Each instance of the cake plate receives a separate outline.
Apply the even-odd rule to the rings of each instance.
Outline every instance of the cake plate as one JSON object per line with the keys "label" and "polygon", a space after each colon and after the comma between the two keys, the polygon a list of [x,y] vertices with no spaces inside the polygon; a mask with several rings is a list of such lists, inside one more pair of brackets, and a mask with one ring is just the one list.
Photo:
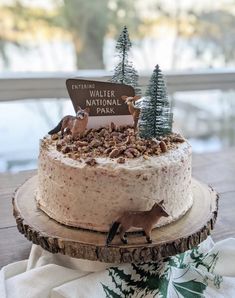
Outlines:
{"label": "cake plate", "polygon": [[153,242],[150,244],[146,243],[146,239],[138,232],[128,233],[128,244],[123,244],[117,235],[110,246],[105,245],[107,233],[101,233],[83,229],[73,228],[63,225],[48,217],[44,212],[37,208],[34,197],[37,186],[37,175],[28,180],[21,186],[16,191],[13,198],[13,207],[18,229],[27,239],[40,246],[44,249],[52,253],[61,253],[76,258],[94,260],[109,263],[125,263],[154,261],[181,253],[196,246],[201,242],[207,238],[214,226],[216,220],[218,207],[218,194],[210,187],[192,178],[192,188],[194,203],[190,210],[180,219],[168,225],[162,227],[156,228],[152,231],[152,238]]}

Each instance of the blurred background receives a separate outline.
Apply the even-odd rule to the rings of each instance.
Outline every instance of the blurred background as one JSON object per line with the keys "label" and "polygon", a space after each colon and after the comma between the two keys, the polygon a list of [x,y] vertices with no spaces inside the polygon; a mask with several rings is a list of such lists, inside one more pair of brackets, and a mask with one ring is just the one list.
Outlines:
{"label": "blurred background", "polygon": [[158,63],[166,76],[174,113],[174,127],[190,140],[194,152],[218,151],[226,147],[234,146],[235,140],[235,0],[221,0],[216,2],[209,0],[127,0],[17,0],[0,0],[0,172],[9,171],[14,172],[37,167],[37,160],[39,141],[64,115],[74,113],[73,109],[65,88],[65,79],[75,76],[99,80],[109,80],[115,64],[115,48],[116,40],[125,24],[128,28],[132,44],[130,57],[140,76],[140,84],[143,94],[154,66]]}

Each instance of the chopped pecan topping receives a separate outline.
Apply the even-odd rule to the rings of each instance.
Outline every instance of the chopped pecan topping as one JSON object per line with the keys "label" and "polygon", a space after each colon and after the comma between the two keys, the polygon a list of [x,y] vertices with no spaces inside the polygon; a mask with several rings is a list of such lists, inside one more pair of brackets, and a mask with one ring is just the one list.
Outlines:
{"label": "chopped pecan topping", "polygon": [[109,156],[110,158],[114,158],[119,156],[121,152],[122,151],[118,148],[114,148],[110,153]]}
{"label": "chopped pecan topping", "polygon": [[109,131],[111,132],[115,130],[116,129],[116,125],[112,122],[111,122]]}
{"label": "chopped pecan topping", "polygon": [[161,141],[159,145],[160,145],[161,150],[163,153],[167,152],[167,147],[165,142],[163,141]]}
{"label": "chopped pecan topping", "polygon": [[59,137],[59,135],[57,134],[52,134],[51,137],[52,140],[57,140]]}
{"label": "chopped pecan topping", "polygon": [[120,157],[117,159],[117,163],[124,164],[125,162],[126,161],[124,157]]}
{"label": "chopped pecan topping", "polygon": [[96,158],[89,158],[85,160],[85,163],[91,166],[95,166],[97,163],[95,159]]}
{"label": "chopped pecan topping", "polygon": [[87,146],[89,143],[85,141],[78,141],[80,140],[76,141],[76,145],[80,147]]}
{"label": "chopped pecan topping", "polygon": [[64,146],[61,151],[63,151],[61,152],[65,154],[71,151],[70,147],[68,146]]}
{"label": "chopped pecan topping", "polygon": [[62,140],[60,134],[56,134],[44,140],[46,145],[54,144],[57,150],[76,160],[85,160],[86,163],[93,165],[96,163],[95,157],[107,157],[117,159],[117,163],[124,163],[128,159],[137,158],[141,156],[146,160],[150,158],[150,156],[159,155],[179,146],[179,144],[185,141],[181,135],[173,133],[157,139],[141,139],[133,127],[126,125],[118,126],[112,123],[108,126],[96,129],[92,128],[85,131],[80,137],[74,140],[68,131]]}

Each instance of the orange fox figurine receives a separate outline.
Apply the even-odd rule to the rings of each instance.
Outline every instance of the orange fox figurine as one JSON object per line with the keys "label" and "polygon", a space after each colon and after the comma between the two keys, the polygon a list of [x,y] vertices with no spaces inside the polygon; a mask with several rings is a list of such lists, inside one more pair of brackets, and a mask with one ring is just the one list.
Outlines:
{"label": "orange fox figurine", "polygon": [[134,102],[142,97],[140,96],[129,97],[127,96],[121,96],[122,100],[124,100],[127,105],[128,105],[128,109],[133,118],[134,124],[134,128],[136,131],[138,122],[140,112],[140,108],[137,108],[134,103],[136,103]]}
{"label": "orange fox figurine", "polygon": [[159,203],[155,203],[151,209],[147,211],[132,211],[126,212],[115,221],[112,225],[107,236],[106,245],[109,245],[115,236],[119,228],[119,234],[121,239],[123,243],[128,244],[126,232],[132,227],[138,227],[142,228],[145,235],[148,243],[152,243],[151,235],[151,231],[154,225],[158,222],[161,217],[168,217],[169,215],[164,209],[162,205],[163,200]]}
{"label": "orange fox figurine", "polygon": [[51,135],[57,133],[61,130],[61,137],[63,138],[65,131],[70,131],[73,138],[79,137],[86,129],[88,121],[89,111],[89,107],[84,110],[80,108],[82,107],[78,107],[78,110],[75,116],[68,115],[62,118],[62,119],[55,128],[47,133]]}

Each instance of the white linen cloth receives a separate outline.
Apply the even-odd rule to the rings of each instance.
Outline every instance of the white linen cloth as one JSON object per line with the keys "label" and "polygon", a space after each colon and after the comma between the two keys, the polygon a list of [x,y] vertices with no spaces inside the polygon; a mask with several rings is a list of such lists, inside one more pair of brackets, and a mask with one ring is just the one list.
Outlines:
{"label": "white linen cloth", "polygon": [[198,247],[160,262],[153,262],[137,264],[125,264],[119,265],[75,259],[70,257],[59,254],[52,254],[44,250],[39,246],[33,245],[28,260],[21,261],[10,264],[2,268],[0,272],[0,298],[7,298],[88,298],[105,297],[167,297],[174,298],[185,297],[189,298],[210,297],[235,297],[235,238],[230,238],[214,244],[210,236],[203,242]]}

